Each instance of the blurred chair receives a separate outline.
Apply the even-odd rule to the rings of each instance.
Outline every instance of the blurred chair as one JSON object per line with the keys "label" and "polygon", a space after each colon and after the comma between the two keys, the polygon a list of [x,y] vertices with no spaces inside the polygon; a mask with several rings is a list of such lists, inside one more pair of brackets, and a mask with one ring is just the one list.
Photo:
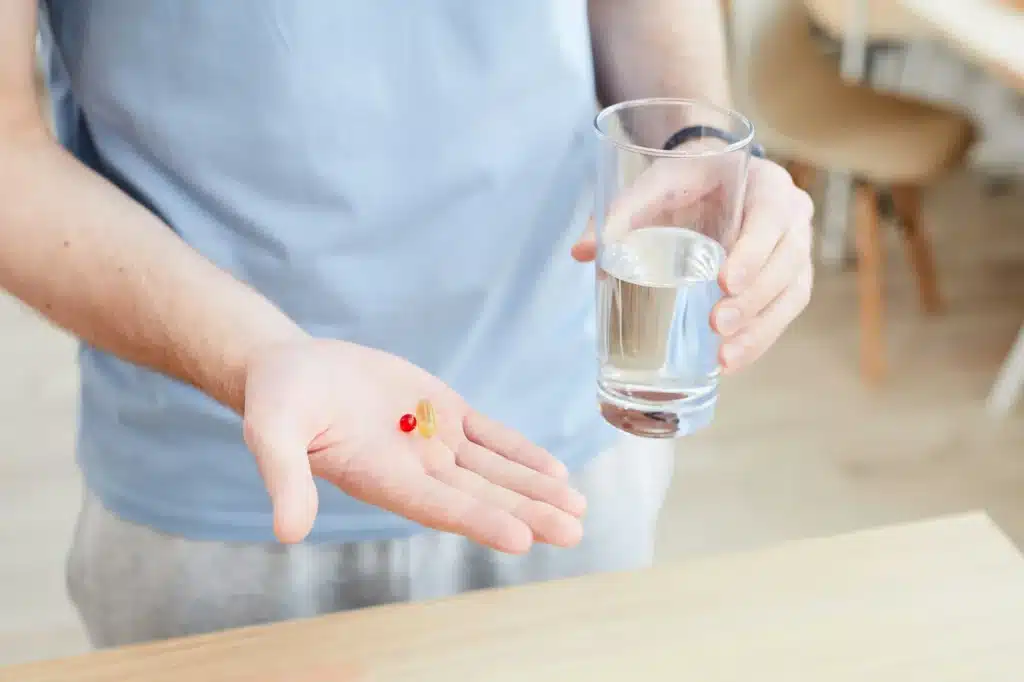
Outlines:
{"label": "blurred chair", "polygon": [[973,125],[959,114],[843,81],[837,61],[822,52],[815,42],[807,12],[798,0],[775,2],[776,9],[752,37],[744,67],[747,104],[761,140],[773,155],[786,160],[796,183],[806,188],[816,170],[846,170],[856,177],[855,217],[861,338],[861,365],[863,377],[874,384],[885,376],[883,253],[879,207],[882,196],[890,198],[901,227],[907,255],[916,276],[921,306],[928,312],[937,312],[941,306],[932,253],[920,216],[921,189],[962,163],[973,137]]}
{"label": "blurred chair", "polygon": [[825,50],[840,57],[841,68],[850,80],[877,86],[877,64],[882,56],[896,55],[901,61],[900,71],[906,69],[906,60],[912,44],[923,41],[930,41],[933,37],[921,22],[902,9],[898,0],[801,0],[813,26],[812,35],[816,35]]}
{"label": "blurred chair", "polygon": [[[815,37],[821,49],[839,58],[840,70],[846,81],[868,84],[880,89],[891,89],[895,83],[902,83],[913,45],[928,35],[920,24],[899,7],[899,0],[802,0],[811,20]],[[820,255],[826,264],[835,266],[848,259],[846,231],[850,228],[846,208],[853,197],[853,184],[849,173],[842,171],[829,172],[821,223]],[[883,201],[883,214],[889,219],[893,214],[891,202]]]}

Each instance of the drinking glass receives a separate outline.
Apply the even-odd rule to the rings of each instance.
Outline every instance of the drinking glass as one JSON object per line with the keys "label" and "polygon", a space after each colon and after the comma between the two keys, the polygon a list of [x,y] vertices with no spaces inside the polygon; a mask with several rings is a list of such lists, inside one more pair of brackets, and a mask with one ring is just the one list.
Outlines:
{"label": "drinking glass", "polygon": [[[671,438],[686,435],[711,423],[718,395],[720,339],[711,327],[712,308],[721,299],[719,272],[739,233],[748,164],[754,133],[751,123],[738,113],[697,101],[659,98],[625,102],[602,110],[594,120],[600,148],[595,211],[599,375],[598,396],[603,418],[620,430],[647,438]],[[674,133],[691,128],[692,137],[676,148],[664,148]]]}

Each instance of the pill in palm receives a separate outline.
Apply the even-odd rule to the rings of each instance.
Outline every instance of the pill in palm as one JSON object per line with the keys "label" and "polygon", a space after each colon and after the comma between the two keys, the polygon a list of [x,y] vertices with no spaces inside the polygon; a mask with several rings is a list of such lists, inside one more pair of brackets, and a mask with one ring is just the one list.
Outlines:
{"label": "pill in palm", "polygon": [[433,405],[429,400],[424,399],[419,401],[416,407],[416,427],[420,435],[426,438],[432,437],[436,432],[436,414]]}
{"label": "pill in palm", "polygon": [[416,429],[417,423],[417,419],[415,415],[406,413],[399,419],[399,427],[402,432],[409,433]]}

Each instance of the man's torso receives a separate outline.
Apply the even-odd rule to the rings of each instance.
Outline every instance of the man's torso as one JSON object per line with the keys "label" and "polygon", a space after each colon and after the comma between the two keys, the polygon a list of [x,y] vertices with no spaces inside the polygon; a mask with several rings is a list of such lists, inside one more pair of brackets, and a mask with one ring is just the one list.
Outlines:
{"label": "man's torso", "polygon": [[[569,247],[585,224],[592,155],[589,126],[594,100],[585,0],[524,0],[520,2],[281,0],[46,0],[44,32],[49,34],[58,132],[77,155],[155,211],[195,249],[266,295],[309,331],[392,351],[437,374],[480,409],[515,426],[574,465],[608,442],[593,405],[592,272],[569,259]],[[79,455],[88,484],[116,513],[167,531],[201,538],[269,540],[269,503],[241,438],[237,417],[192,389],[87,347],[82,349],[82,404]],[[346,540],[406,533],[410,525],[325,487],[314,539]]]}

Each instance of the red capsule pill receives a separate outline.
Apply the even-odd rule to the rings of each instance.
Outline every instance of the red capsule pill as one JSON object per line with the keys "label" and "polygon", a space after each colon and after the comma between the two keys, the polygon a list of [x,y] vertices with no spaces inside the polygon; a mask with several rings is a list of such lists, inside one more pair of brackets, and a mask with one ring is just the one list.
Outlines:
{"label": "red capsule pill", "polygon": [[402,432],[409,433],[416,429],[417,423],[417,418],[412,414],[403,414],[399,421],[399,427]]}

